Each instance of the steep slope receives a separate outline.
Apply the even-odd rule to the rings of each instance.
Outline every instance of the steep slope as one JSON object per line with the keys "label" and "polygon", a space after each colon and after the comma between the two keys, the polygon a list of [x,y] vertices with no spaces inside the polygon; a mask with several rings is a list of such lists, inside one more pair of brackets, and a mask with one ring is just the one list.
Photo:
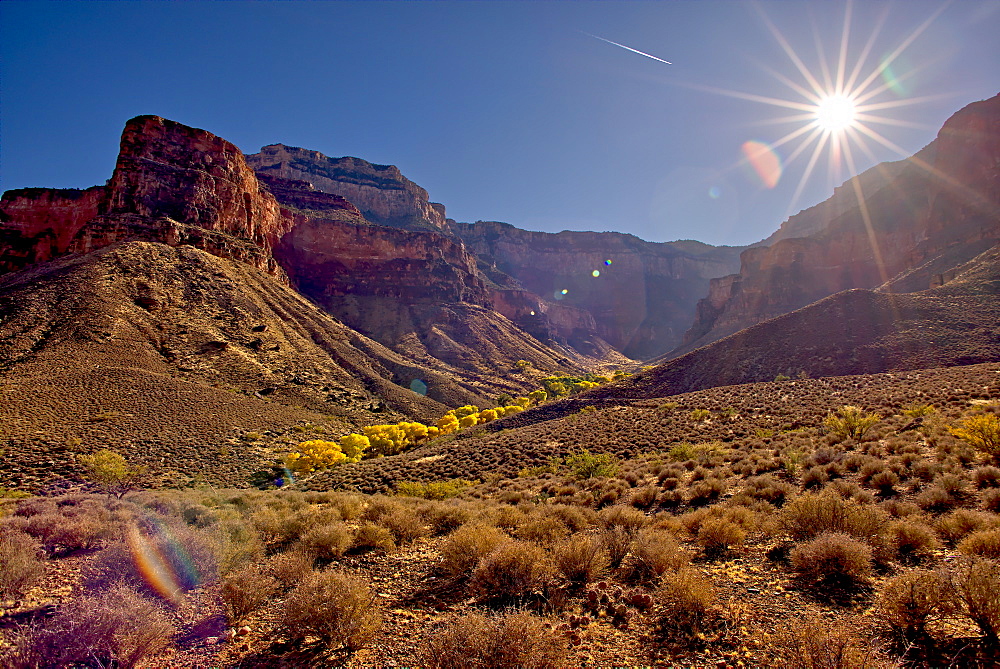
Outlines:
{"label": "steep slope", "polygon": [[962,365],[1000,360],[1000,248],[995,247],[962,266],[954,281],[943,286],[911,294],[896,294],[858,289],[840,292],[808,306],[751,327],[658,366],[622,382],[593,391],[587,396],[598,398],[659,397],[711,387],[765,381],[781,375],[819,377]]}
{"label": "steep slope", "polygon": [[873,289],[885,283],[885,291],[910,292],[938,285],[951,270],[992,246],[1000,237],[1000,174],[997,161],[1000,154],[1000,95],[985,101],[972,103],[949,118],[931,145],[905,161],[878,166],[842,185],[829,200],[791,218],[765,244],[742,252],[740,273],[713,280],[707,297],[698,304],[697,319],[673,354],[679,355],[765,320],[793,310],[837,292],[853,288]]}
{"label": "steep slope", "polygon": [[[0,365],[4,401],[0,403],[1,441],[9,462],[31,465],[44,453],[58,472],[69,466],[68,440],[81,439],[80,448],[119,447],[151,465],[195,473],[205,467],[207,478],[220,483],[245,483],[247,473],[268,463],[272,450],[232,441],[247,431],[278,433],[306,420],[322,423],[332,434],[342,434],[364,425],[415,417],[433,421],[451,406],[484,399],[440,372],[421,366],[342,325],[268,275],[243,263],[220,258],[189,246],[171,247],[160,243],[123,242],[89,254],[58,260],[0,278]],[[427,383],[427,397],[406,388],[414,378]],[[5,478],[20,476],[19,464]]]}

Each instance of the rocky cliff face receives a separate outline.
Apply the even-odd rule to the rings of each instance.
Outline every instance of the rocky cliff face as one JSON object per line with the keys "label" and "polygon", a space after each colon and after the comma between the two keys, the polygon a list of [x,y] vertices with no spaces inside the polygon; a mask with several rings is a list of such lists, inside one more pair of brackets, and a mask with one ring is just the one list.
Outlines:
{"label": "rocky cliff face", "polygon": [[829,200],[791,218],[765,244],[742,252],[740,273],[712,281],[708,297],[699,303],[696,320],[684,337],[684,344],[670,354],[676,356],[760,322],[794,310],[842,290],[879,287],[894,292],[910,292],[940,285],[951,269],[971,259],[1000,240],[1000,96],[970,105],[950,117],[933,143],[910,159],[877,167],[839,187]]}
{"label": "rocky cliff face", "polygon": [[[556,329],[577,338],[588,330],[631,358],[644,359],[663,353],[679,343],[684,328],[690,323],[697,300],[707,290],[710,278],[734,270],[739,248],[711,246],[690,242],[652,243],[621,233],[563,232],[556,234],[524,231],[504,223],[478,222],[474,224],[453,223],[450,228],[478,255],[496,269],[513,277],[528,291],[542,297],[542,305],[528,309],[547,314]],[[525,318],[524,306],[515,314],[506,314],[516,320]],[[588,314],[592,322],[581,314]]]}
{"label": "rocky cliff face", "polygon": [[236,146],[210,133],[155,116],[139,116],[128,121],[123,132],[116,168],[106,187],[89,189],[78,196],[71,191],[39,189],[37,194],[18,192],[4,195],[3,206],[5,235],[0,255],[8,259],[6,269],[15,269],[67,253],[86,253],[126,239],[157,241],[172,245],[188,244],[225,258],[237,259],[274,274],[282,274],[270,251],[292,224],[290,217],[282,216],[274,196],[262,186]]}
{"label": "rocky cliff face", "polygon": [[105,197],[105,187],[95,186],[85,190],[30,188],[6,191],[0,199],[0,274],[17,270],[37,262],[44,262],[67,252],[73,239],[83,226],[97,215],[100,204]]}
{"label": "rocky cliff face", "polygon": [[395,166],[373,164],[353,157],[331,158],[316,151],[276,144],[263,147],[259,153],[246,156],[249,164],[261,174],[288,179],[307,181],[320,191],[341,196],[357,206],[369,220],[379,224],[402,228],[439,230],[445,227],[444,205],[429,202],[427,191],[405,178]]}

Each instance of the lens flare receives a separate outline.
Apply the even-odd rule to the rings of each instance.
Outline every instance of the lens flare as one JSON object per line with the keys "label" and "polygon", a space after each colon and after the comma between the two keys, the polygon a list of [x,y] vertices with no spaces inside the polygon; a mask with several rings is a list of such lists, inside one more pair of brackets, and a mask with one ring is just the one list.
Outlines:
{"label": "lens flare", "polygon": [[599,270],[593,270],[592,272],[592,276],[595,278],[599,277],[601,273]]}
{"label": "lens flare", "polygon": [[775,188],[781,179],[783,169],[780,158],[770,145],[760,141],[751,140],[743,143],[742,150],[744,156],[764,186],[769,189]]}
{"label": "lens flare", "polygon": [[603,263],[607,266],[611,266],[612,264],[612,260],[610,259],[606,259]]}
{"label": "lens flare", "polygon": [[413,379],[409,385],[411,391],[423,396],[427,396],[428,388],[427,383],[420,379]]}
{"label": "lens flare", "polygon": [[848,96],[840,95],[835,95],[822,98],[817,105],[814,113],[817,125],[824,130],[832,132],[839,132],[853,127],[856,117],[856,108],[854,102]]}

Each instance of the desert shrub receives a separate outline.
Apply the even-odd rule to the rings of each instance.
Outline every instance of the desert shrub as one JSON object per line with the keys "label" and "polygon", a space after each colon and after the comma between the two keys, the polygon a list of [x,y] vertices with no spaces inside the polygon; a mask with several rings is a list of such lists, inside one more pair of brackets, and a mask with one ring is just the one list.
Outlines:
{"label": "desert shrub", "polygon": [[786,505],[782,510],[781,521],[784,528],[795,540],[815,537],[822,533],[845,533],[862,540],[870,540],[879,534],[880,528],[888,521],[888,514],[874,506],[860,504],[830,493],[805,493]]}
{"label": "desert shrub", "polygon": [[656,628],[659,635],[670,640],[679,640],[684,637],[693,637],[704,631],[710,619],[711,608],[715,599],[715,590],[710,580],[688,567],[675,572],[664,574],[660,586],[654,591],[653,596],[657,611]]}
{"label": "desert shrub", "polygon": [[584,530],[593,524],[596,519],[596,514],[592,509],[562,504],[554,504],[546,507],[546,512],[553,517],[557,518],[573,532],[578,532]]}
{"label": "desert shrub", "polygon": [[397,495],[422,498],[432,500],[441,500],[456,497],[478,482],[464,479],[446,479],[448,480],[434,481],[425,483],[415,482],[398,482],[395,487]]}
{"label": "desert shrub", "polygon": [[519,526],[514,533],[517,538],[527,541],[533,541],[537,543],[551,543],[564,538],[570,534],[570,530],[559,518],[549,515],[541,515],[537,513],[530,515],[526,522]]}
{"label": "desert shrub", "polygon": [[717,478],[710,478],[699,482],[690,487],[688,501],[693,506],[699,506],[708,504],[718,499],[726,490],[726,486],[725,482]]}
{"label": "desert shrub", "polygon": [[878,592],[874,608],[876,619],[891,633],[901,633],[904,639],[911,639],[924,633],[925,627],[939,612],[941,601],[941,589],[938,577],[934,572],[925,570],[914,570],[889,579]]}
{"label": "desert shrub", "polygon": [[419,508],[418,512],[421,517],[429,526],[431,534],[438,536],[450,533],[463,525],[471,519],[473,515],[471,510],[465,504],[435,501],[424,504]]}
{"label": "desert shrub", "polygon": [[951,509],[960,504],[960,500],[938,486],[933,486],[924,490],[917,495],[914,501],[922,510],[933,512],[942,512]]}
{"label": "desert shrub", "polygon": [[802,575],[816,582],[832,582],[843,585],[849,585],[867,580],[872,572],[872,553],[870,547],[843,533],[826,532],[813,539],[799,543],[792,550],[789,556],[793,567]]}
{"label": "desert shrub", "polygon": [[1000,590],[997,586],[1000,581],[1000,563],[982,558],[968,558],[940,572],[939,576],[943,587],[944,599],[948,614],[967,618],[977,625],[984,636],[994,646],[1000,644]]}
{"label": "desert shrub", "polygon": [[694,422],[699,422],[707,420],[712,416],[711,411],[706,409],[693,409],[689,415],[689,419]]}
{"label": "desert shrub", "polygon": [[929,557],[933,552],[941,547],[941,543],[933,529],[924,523],[908,520],[898,520],[888,523],[882,536],[885,547],[903,562],[910,563],[918,562]]}
{"label": "desert shrub", "polygon": [[258,565],[251,565],[233,572],[221,580],[221,595],[224,608],[228,619],[231,625],[235,625],[243,620],[252,612],[270,600],[279,587],[279,581],[264,568]]}
{"label": "desert shrub", "polygon": [[499,545],[479,562],[473,573],[471,584],[473,591],[485,600],[500,601],[510,601],[528,597],[543,589],[554,574],[554,567],[549,556],[544,549],[532,543],[510,540]]}
{"label": "desert shrub", "polygon": [[983,508],[988,511],[996,513],[1000,513],[1000,489],[994,489],[988,490],[983,494]]}
{"label": "desert shrub", "polygon": [[117,585],[98,595],[84,595],[70,601],[58,614],[41,625],[27,630],[17,636],[9,647],[0,652],[0,664],[11,669],[35,669],[39,667],[65,667],[86,666],[131,668],[167,647],[175,630],[168,617],[155,602],[122,585]]}
{"label": "desert shrub", "polygon": [[356,576],[331,571],[310,573],[299,585],[290,592],[284,603],[283,624],[292,638],[301,639],[311,636],[317,637],[333,648],[345,648],[352,651],[362,648],[375,636],[381,623],[381,612],[375,595],[364,580]]}
{"label": "desert shrub", "polygon": [[603,524],[605,528],[620,527],[630,532],[635,532],[649,523],[649,517],[639,510],[629,506],[621,505],[616,505],[604,508],[598,514],[598,520]]}
{"label": "desert shrub", "polygon": [[475,613],[453,619],[441,630],[429,638],[423,647],[422,660],[424,665],[434,669],[465,669],[469,667],[523,667],[527,669],[553,669],[565,665],[567,650],[565,642],[545,628],[542,620],[525,611],[490,617]]}
{"label": "desert shrub", "polygon": [[461,527],[446,538],[442,543],[440,549],[442,560],[440,567],[445,574],[454,577],[471,574],[480,560],[490,553],[498,546],[510,538],[500,530],[492,526],[473,524]]}
{"label": "desert shrub", "polygon": [[[97,554],[85,575],[85,584],[89,590],[102,590],[113,584],[122,583],[141,593],[156,595],[171,601],[181,592],[214,583],[218,576],[217,542],[204,531],[182,524],[161,523],[144,529],[133,527],[127,531],[125,540],[113,543]],[[147,578],[145,571],[150,568],[150,556],[154,556],[156,578]]]}
{"label": "desert shrub", "polygon": [[973,473],[973,479],[976,485],[980,489],[993,488],[1000,487],[1000,468],[992,466],[984,466],[976,469]]}
{"label": "desert shrub", "polygon": [[582,534],[578,534],[556,545],[553,550],[553,560],[559,571],[570,581],[576,584],[583,584],[588,583],[600,577],[610,567],[610,556],[607,549],[599,538]]}
{"label": "desert shrub", "polygon": [[823,467],[815,466],[804,470],[800,477],[800,480],[804,488],[808,489],[821,487],[829,481],[829,476]]}
{"label": "desert shrub", "polygon": [[860,442],[866,433],[881,419],[881,415],[877,413],[865,413],[860,407],[845,405],[839,409],[836,414],[832,413],[828,414],[824,421],[824,425],[830,433],[841,439],[853,439]]}
{"label": "desert shrub", "polygon": [[698,532],[697,539],[698,544],[705,548],[706,552],[715,553],[726,551],[743,546],[746,534],[742,527],[725,518],[711,518],[703,522]]}
{"label": "desert shrub", "polygon": [[629,503],[636,508],[645,509],[651,506],[656,500],[659,489],[654,486],[646,486],[636,489],[632,494]]}
{"label": "desert shrub", "polygon": [[613,526],[601,532],[598,536],[600,541],[607,552],[609,559],[611,568],[618,568],[628,553],[632,543],[633,534],[620,526]]}
{"label": "desert shrub", "polygon": [[353,541],[351,546],[351,550],[356,551],[368,551],[375,550],[388,551],[393,550],[396,546],[392,533],[387,528],[374,523],[368,522],[360,525],[355,532]]}
{"label": "desert shrub", "polygon": [[779,480],[770,475],[764,475],[751,478],[745,482],[742,492],[754,498],[768,502],[779,507],[783,505],[787,497],[791,496],[796,491],[795,487]]}
{"label": "desert shrub", "polygon": [[111,532],[101,522],[94,518],[83,516],[68,518],[57,512],[52,512],[34,515],[28,518],[24,526],[24,531],[41,541],[42,545],[50,555],[65,554],[78,550],[96,547]]}
{"label": "desert shrub", "polygon": [[429,531],[417,513],[410,509],[399,509],[391,513],[383,516],[378,523],[390,531],[397,544],[407,544],[417,539],[428,535]]}
{"label": "desert shrub", "polygon": [[982,530],[973,532],[969,534],[959,543],[957,547],[960,552],[966,555],[1000,560],[1000,529]]}
{"label": "desert shrub", "polygon": [[7,527],[0,527],[0,600],[20,599],[44,572],[44,565],[41,559],[41,544],[26,534]]}
{"label": "desert shrub", "polygon": [[354,538],[352,531],[342,522],[338,521],[331,523],[317,526],[310,529],[300,537],[300,546],[315,557],[324,560],[331,560],[341,557],[351,546]]}
{"label": "desert shrub", "polygon": [[952,544],[957,544],[967,535],[975,531],[989,528],[1000,524],[1000,519],[989,513],[967,509],[957,509],[938,518],[935,523],[935,527],[944,540]]}
{"label": "desert shrub", "polygon": [[294,549],[271,556],[266,565],[269,572],[284,587],[289,587],[299,582],[312,571],[315,560],[314,555],[304,550]]}
{"label": "desert shrub", "polygon": [[767,649],[775,664],[785,669],[872,669],[893,666],[878,657],[868,641],[858,636],[855,625],[848,621],[841,620],[829,622],[817,616],[809,616],[789,622],[771,639]]}
{"label": "desert shrub", "polygon": [[952,435],[970,444],[980,452],[995,457],[1000,457],[1000,418],[993,413],[985,413],[965,418],[960,425],[949,429]]}
{"label": "desert shrub", "polygon": [[654,582],[670,570],[677,570],[689,563],[689,557],[682,548],[674,535],[667,531],[649,528],[641,531],[636,535],[623,566],[623,576],[631,581],[642,582]]}

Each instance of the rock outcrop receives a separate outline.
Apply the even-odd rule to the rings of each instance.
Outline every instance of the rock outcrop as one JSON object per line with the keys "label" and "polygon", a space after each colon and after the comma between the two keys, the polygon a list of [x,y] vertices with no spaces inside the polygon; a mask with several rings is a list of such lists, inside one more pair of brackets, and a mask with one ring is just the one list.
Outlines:
{"label": "rock outcrop", "polygon": [[68,252],[72,240],[84,225],[98,214],[99,207],[105,196],[105,187],[95,186],[85,190],[71,189],[25,188],[5,192],[0,199],[0,274],[18,270],[38,262],[44,262]]}
{"label": "rock outcrop", "polygon": [[676,356],[763,321],[794,310],[842,290],[860,288],[902,292],[922,290],[941,283],[951,270],[1000,241],[1000,96],[966,106],[948,120],[932,144],[908,160],[881,165],[839,187],[830,199],[789,219],[765,244],[742,252],[740,273],[713,280],[706,298],[699,303],[695,323],[684,336],[684,344],[670,354]]}
{"label": "rock outcrop", "polygon": [[429,202],[427,191],[404,177],[396,166],[378,165],[354,157],[330,158],[316,151],[275,144],[263,147],[259,153],[248,155],[246,160],[258,173],[287,179],[307,181],[320,191],[344,197],[359,208],[367,219],[378,224],[409,229],[439,230],[445,228],[445,211],[443,205]]}
{"label": "rock outcrop", "polygon": [[516,314],[504,314],[520,323],[525,310],[545,313],[555,329],[572,342],[589,332],[633,359],[644,359],[659,355],[679,344],[683,330],[691,321],[698,298],[705,294],[710,278],[734,270],[740,247],[715,247],[695,242],[650,243],[622,233],[562,232],[557,234],[525,231],[504,223],[482,221],[472,224],[451,223],[451,229],[476,254],[495,269],[515,278],[524,289],[541,297],[542,303],[538,308],[525,303]]}

